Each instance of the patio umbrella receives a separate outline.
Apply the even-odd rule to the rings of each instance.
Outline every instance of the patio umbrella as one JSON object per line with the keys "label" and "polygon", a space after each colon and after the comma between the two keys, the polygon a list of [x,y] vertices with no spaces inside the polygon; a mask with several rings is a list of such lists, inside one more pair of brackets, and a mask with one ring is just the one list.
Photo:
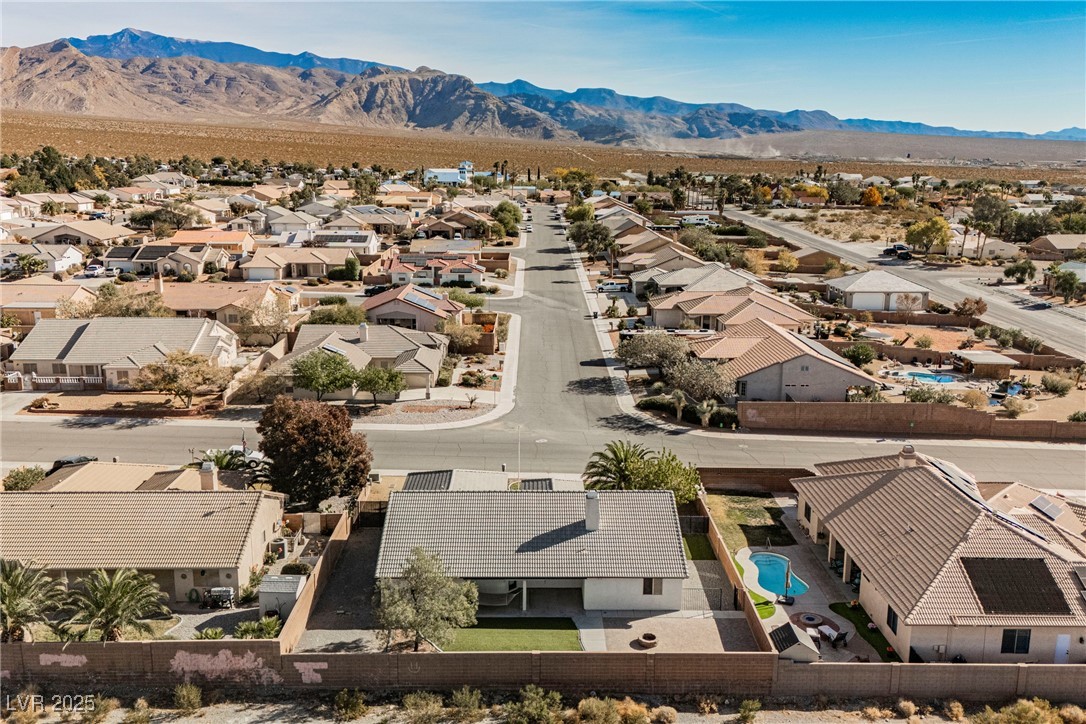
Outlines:
{"label": "patio umbrella", "polygon": [[784,583],[784,589],[785,587],[784,595],[787,596],[792,584],[792,572],[790,560],[787,563],[786,573]]}

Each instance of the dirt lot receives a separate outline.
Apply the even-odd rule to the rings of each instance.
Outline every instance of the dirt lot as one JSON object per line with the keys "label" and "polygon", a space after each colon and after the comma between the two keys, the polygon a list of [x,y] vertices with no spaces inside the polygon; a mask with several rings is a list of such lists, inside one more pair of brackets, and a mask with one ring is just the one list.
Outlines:
{"label": "dirt lot", "polygon": [[[706,156],[700,151],[659,151],[554,142],[461,137],[433,132],[391,131],[376,132],[335,126],[275,124],[256,126],[138,121],[5,111],[2,117],[2,151],[28,153],[45,144],[75,154],[126,155],[144,153],[159,158],[176,158],[186,154],[207,160],[216,155],[255,159],[267,158],[340,164],[361,161],[398,169],[455,164],[465,158],[507,158],[516,169],[534,165],[546,169],[577,166],[608,176],[630,169],[672,168],[681,164],[689,171],[748,174],[761,172],[794,174],[798,159],[807,164],[821,162],[827,173],[848,172],[897,177],[917,173],[941,176],[1016,180],[1026,177],[1060,181],[1082,181],[1082,170],[1030,168],[1028,174],[1020,167],[954,166],[951,172],[945,163],[916,163],[821,160],[825,157],[859,155],[848,151],[857,141],[873,141],[884,146],[887,138],[878,134],[794,134],[766,136],[766,143],[786,141],[795,147],[787,159],[779,152],[715,144]],[[1025,142],[1013,149],[1014,160],[1032,157],[1040,162],[1061,156],[1063,146],[1058,142]],[[908,136],[888,140],[929,148],[929,158],[941,155],[935,144],[958,147],[967,139]],[[985,139],[979,158],[992,157],[1003,144],[997,139]],[[819,156],[819,147],[831,149]],[[906,151],[887,155],[904,157]]]}
{"label": "dirt lot", "polygon": [[940,351],[950,351],[959,349],[959,345],[962,341],[973,337],[972,330],[956,327],[933,327],[909,325],[877,324],[866,325],[869,331],[876,331],[891,335],[895,339],[904,339],[904,347],[916,348],[916,339],[927,337],[933,340],[930,349]]}
{"label": "dirt lot", "polygon": [[[70,413],[103,410],[129,413],[134,412],[152,413],[166,409],[184,409],[183,405],[167,395],[151,392],[124,393],[120,392],[89,391],[87,392],[51,392],[42,394],[57,407],[50,407],[51,411],[58,413]],[[217,396],[199,396],[193,398],[192,407],[197,408],[202,404],[209,403],[215,400]]]}
{"label": "dirt lot", "polygon": [[841,241],[854,240],[890,244],[904,241],[906,226],[925,217],[920,211],[902,210],[872,210],[840,210],[828,211],[824,210],[816,212],[801,210],[774,213],[773,217],[779,220],[786,220],[812,233]]}

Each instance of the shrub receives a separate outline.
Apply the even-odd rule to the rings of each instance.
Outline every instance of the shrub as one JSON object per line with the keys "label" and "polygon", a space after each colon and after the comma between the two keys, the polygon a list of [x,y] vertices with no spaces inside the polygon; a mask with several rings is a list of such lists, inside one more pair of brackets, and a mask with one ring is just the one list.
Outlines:
{"label": "shrub", "polygon": [[442,696],[432,692],[419,691],[406,694],[402,700],[406,718],[410,724],[434,724],[442,719],[444,711]]}
{"label": "shrub", "polygon": [[337,281],[350,281],[350,276],[348,270],[343,266],[338,266],[329,269],[327,279]]}
{"label": "shrub", "polygon": [[961,402],[971,409],[983,409],[988,407],[989,403],[989,396],[980,390],[968,390],[961,394],[959,398]]}
{"label": "shrub", "polygon": [[928,385],[922,385],[905,390],[904,397],[908,402],[919,403],[946,404],[951,404],[957,400],[954,394]]}
{"label": "shrub", "polygon": [[176,685],[173,696],[174,707],[186,713],[192,713],[198,710],[202,707],[202,692],[199,686],[188,683],[185,683]]}
{"label": "shrub", "polygon": [[577,707],[578,720],[583,724],[619,724],[619,714],[614,700],[610,699],[587,698],[580,701]]}
{"label": "shrub", "polygon": [[887,709],[883,709],[877,706],[867,706],[861,712],[861,717],[868,721],[877,721],[890,718],[893,716],[893,712]]}
{"label": "shrub", "polygon": [[861,368],[873,361],[876,355],[874,349],[869,345],[865,343],[861,343],[850,346],[842,351],[841,355],[850,361],[856,366]]}
{"label": "shrub", "polygon": [[535,685],[527,685],[520,691],[520,700],[506,705],[504,709],[504,719],[509,724],[556,724],[561,706],[561,695],[557,692],[545,690]]}
{"label": "shrub", "polygon": [[318,306],[340,305],[344,305],[348,303],[348,301],[346,297],[342,295],[331,295],[319,298],[317,302]]}
{"label": "shrub", "polygon": [[225,634],[224,629],[217,627],[209,627],[197,632],[193,637],[195,640],[215,640],[224,638]]}
{"label": "shrub", "polygon": [[1052,374],[1043,374],[1041,381],[1041,386],[1045,391],[1060,397],[1065,397],[1074,386],[1073,381],[1065,377]]}
{"label": "shrub", "polygon": [[494,276],[499,279],[505,279],[509,276],[509,272],[504,269],[499,269],[494,272]]}
{"label": "shrub", "polygon": [[94,698],[94,708],[83,711],[80,721],[86,724],[99,724],[104,721],[115,711],[120,707],[120,703],[117,698],[107,697],[99,693]]}
{"label": "shrub", "polygon": [[186,271],[182,272],[177,276],[176,281],[180,283],[190,283],[194,281],[194,278],[192,274]]}
{"label": "shrub", "polygon": [[449,703],[454,710],[455,720],[462,722],[472,722],[481,719],[484,713],[482,702],[482,693],[478,690],[465,686],[452,692]]}
{"label": "shrub", "polygon": [[152,714],[148,702],[143,698],[137,698],[131,709],[122,720],[122,724],[150,724],[152,720]]}
{"label": "shrub", "polygon": [[244,621],[237,624],[234,631],[235,638],[244,639],[274,639],[279,633],[282,626],[282,622],[279,618],[273,617],[264,617],[257,621]]}
{"label": "shrub", "polygon": [[32,401],[28,407],[31,409],[46,409],[50,407],[52,403],[48,396],[39,396]]}
{"label": "shrub", "polygon": [[216,283],[222,282],[226,280],[227,276],[224,272],[218,272],[209,276],[208,281]]}
{"label": "shrub", "polygon": [[926,335],[918,336],[914,341],[917,348],[924,349],[929,349],[933,346],[933,341],[931,337]]}
{"label": "shrub", "polygon": [[748,700],[741,701],[739,706],[738,715],[738,720],[746,724],[752,724],[756,719],[758,713],[761,709],[761,702],[758,700]]}
{"label": "shrub", "polygon": [[714,696],[700,696],[697,701],[697,709],[700,715],[706,716],[717,713],[719,708],[719,702]]}
{"label": "shrub", "polygon": [[134,274],[130,272],[124,272],[118,275],[117,279],[122,282],[133,282],[137,281],[138,277]]}
{"label": "shrub", "polygon": [[1066,704],[1060,707],[1058,713],[1064,724],[1086,724],[1086,712],[1081,707],[1071,704]]}
{"label": "shrub", "polygon": [[644,705],[636,702],[627,696],[623,701],[617,703],[616,708],[619,718],[620,724],[650,724],[648,708]]}
{"label": "shrub", "polygon": [[40,466],[23,466],[11,470],[3,479],[3,490],[8,491],[24,491],[41,481],[46,477],[46,472],[44,468]]}
{"label": "shrub", "polygon": [[308,575],[312,570],[312,566],[307,563],[296,561],[284,565],[281,571],[282,575]]}
{"label": "shrub", "polygon": [[902,718],[909,719],[917,713],[918,707],[911,701],[904,699],[899,699],[897,702],[895,707],[897,712]]}
{"label": "shrub", "polygon": [[650,714],[652,724],[674,724],[677,720],[678,714],[677,710],[672,707],[666,706],[661,706],[653,709]]}
{"label": "shrub", "polygon": [[1065,721],[1059,713],[1053,709],[1050,703],[1043,699],[1035,698],[1031,700],[1021,699],[996,711],[986,706],[984,711],[972,717],[971,721],[977,724],[1060,724]]}
{"label": "shrub", "polygon": [[1027,404],[1015,397],[1007,397],[1002,403],[1003,410],[1009,419],[1016,419],[1026,412],[1028,408]]}
{"label": "shrub", "polygon": [[343,689],[336,694],[333,704],[333,717],[336,722],[346,722],[356,720],[366,715],[368,708],[365,703],[364,694],[356,689],[354,690]]}
{"label": "shrub", "polygon": [[[675,405],[670,397],[659,395],[657,396],[644,398],[635,403],[638,409],[664,412],[673,418],[675,411]],[[709,421],[709,427],[728,427],[739,422],[736,410],[730,407],[721,407],[712,414]],[[682,414],[682,421],[696,425],[700,425],[700,420],[693,404],[689,404],[684,407]]]}
{"label": "shrub", "polygon": [[1086,422],[1086,410],[1080,410],[1082,411],[1077,411],[1070,414],[1067,419],[1070,422]]}
{"label": "shrub", "polygon": [[319,282],[314,278],[310,278],[306,280],[306,285],[308,286],[315,287],[319,285]]}
{"label": "shrub", "polygon": [[952,700],[945,703],[943,710],[943,716],[953,722],[960,722],[965,720],[965,711],[963,705],[959,702],[955,700]]}

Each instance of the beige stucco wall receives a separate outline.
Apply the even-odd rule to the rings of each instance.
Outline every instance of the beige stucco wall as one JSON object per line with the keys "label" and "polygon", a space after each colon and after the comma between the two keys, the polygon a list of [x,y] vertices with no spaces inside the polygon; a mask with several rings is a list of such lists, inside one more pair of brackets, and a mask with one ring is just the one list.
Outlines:
{"label": "beige stucco wall", "polygon": [[1086,663],[1086,644],[1080,643],[1080,638],[1086,637],[1086,627],[1053,627],[1021,626],[1016,628],[1030,628],[1030,650],[1025,654],[1002,654],[1001,649],[1004,629],[1013,627],[996,626],[944,627],[926,626],[922,627],[912,627],[911,642],[919,655],[928,660],[938,660],[939,654],[932,648],[936,645],[946,645],[946,661],[959,654],[971,663],[1020,663],[1024,662],[1055,663],[1057,639],[1060,634],[1068,635],[1070,649],[1068,663]]}
{"label": "beige stucco wall", "polygon": [[678,328],[681,326],[684,316],[683,312],[677,308],[662,310],[653,309],[652,320],[654,326],[668,328]]}
{"label": "beige stucco wall", "polygon": [[417,331],[436,332],[438,323],[442,321],[439,317],[421,310],[400,300],[392,300],[367,311],[367,316],[380,325],[382,317],[409,317],[415,319]]}
{"label": "beige stucco wall", "polygon": [[793,400],[802,402],[825,401],[845,402],[847,387],[853,385],[874,384],[873,380],[865,375],[849,373],[810,354],[758,371],[741,378],[746,384],[746,393],[737,399],[750,400],[786,401],[786,394]]}
{"label": "beige stucco wall", "polygon": [[643,578],[608,578],[606,579],[585,579],[583,589],[583,606],[587,610],[681,610],[683,579],[663,579],[662,595],[643,595]]}

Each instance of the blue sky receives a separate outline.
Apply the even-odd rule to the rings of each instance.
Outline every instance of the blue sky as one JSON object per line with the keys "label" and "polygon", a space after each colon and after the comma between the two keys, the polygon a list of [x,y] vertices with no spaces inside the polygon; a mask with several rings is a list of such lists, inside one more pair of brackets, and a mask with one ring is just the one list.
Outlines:
{"label": "blue sky", "polygon": [[972,129],[1039,132],[1086,124],[1086,2],[940,2],[936,0],[825,2],[614,2],[401,2],[219,2],[142,0],[138,2],[3,2],[0,6],[3,45],[30,46],[60,37],[111,33],[127,26],[180,37],[232,41],[276,51],[352,57],[410,67],[422,65],[467,75],[477,81],[525,79],[547,88],[608,87],[633,95],[663,95],[691,102],[735,102],[758,108],[826,110],[838,116],[913,121]]}

